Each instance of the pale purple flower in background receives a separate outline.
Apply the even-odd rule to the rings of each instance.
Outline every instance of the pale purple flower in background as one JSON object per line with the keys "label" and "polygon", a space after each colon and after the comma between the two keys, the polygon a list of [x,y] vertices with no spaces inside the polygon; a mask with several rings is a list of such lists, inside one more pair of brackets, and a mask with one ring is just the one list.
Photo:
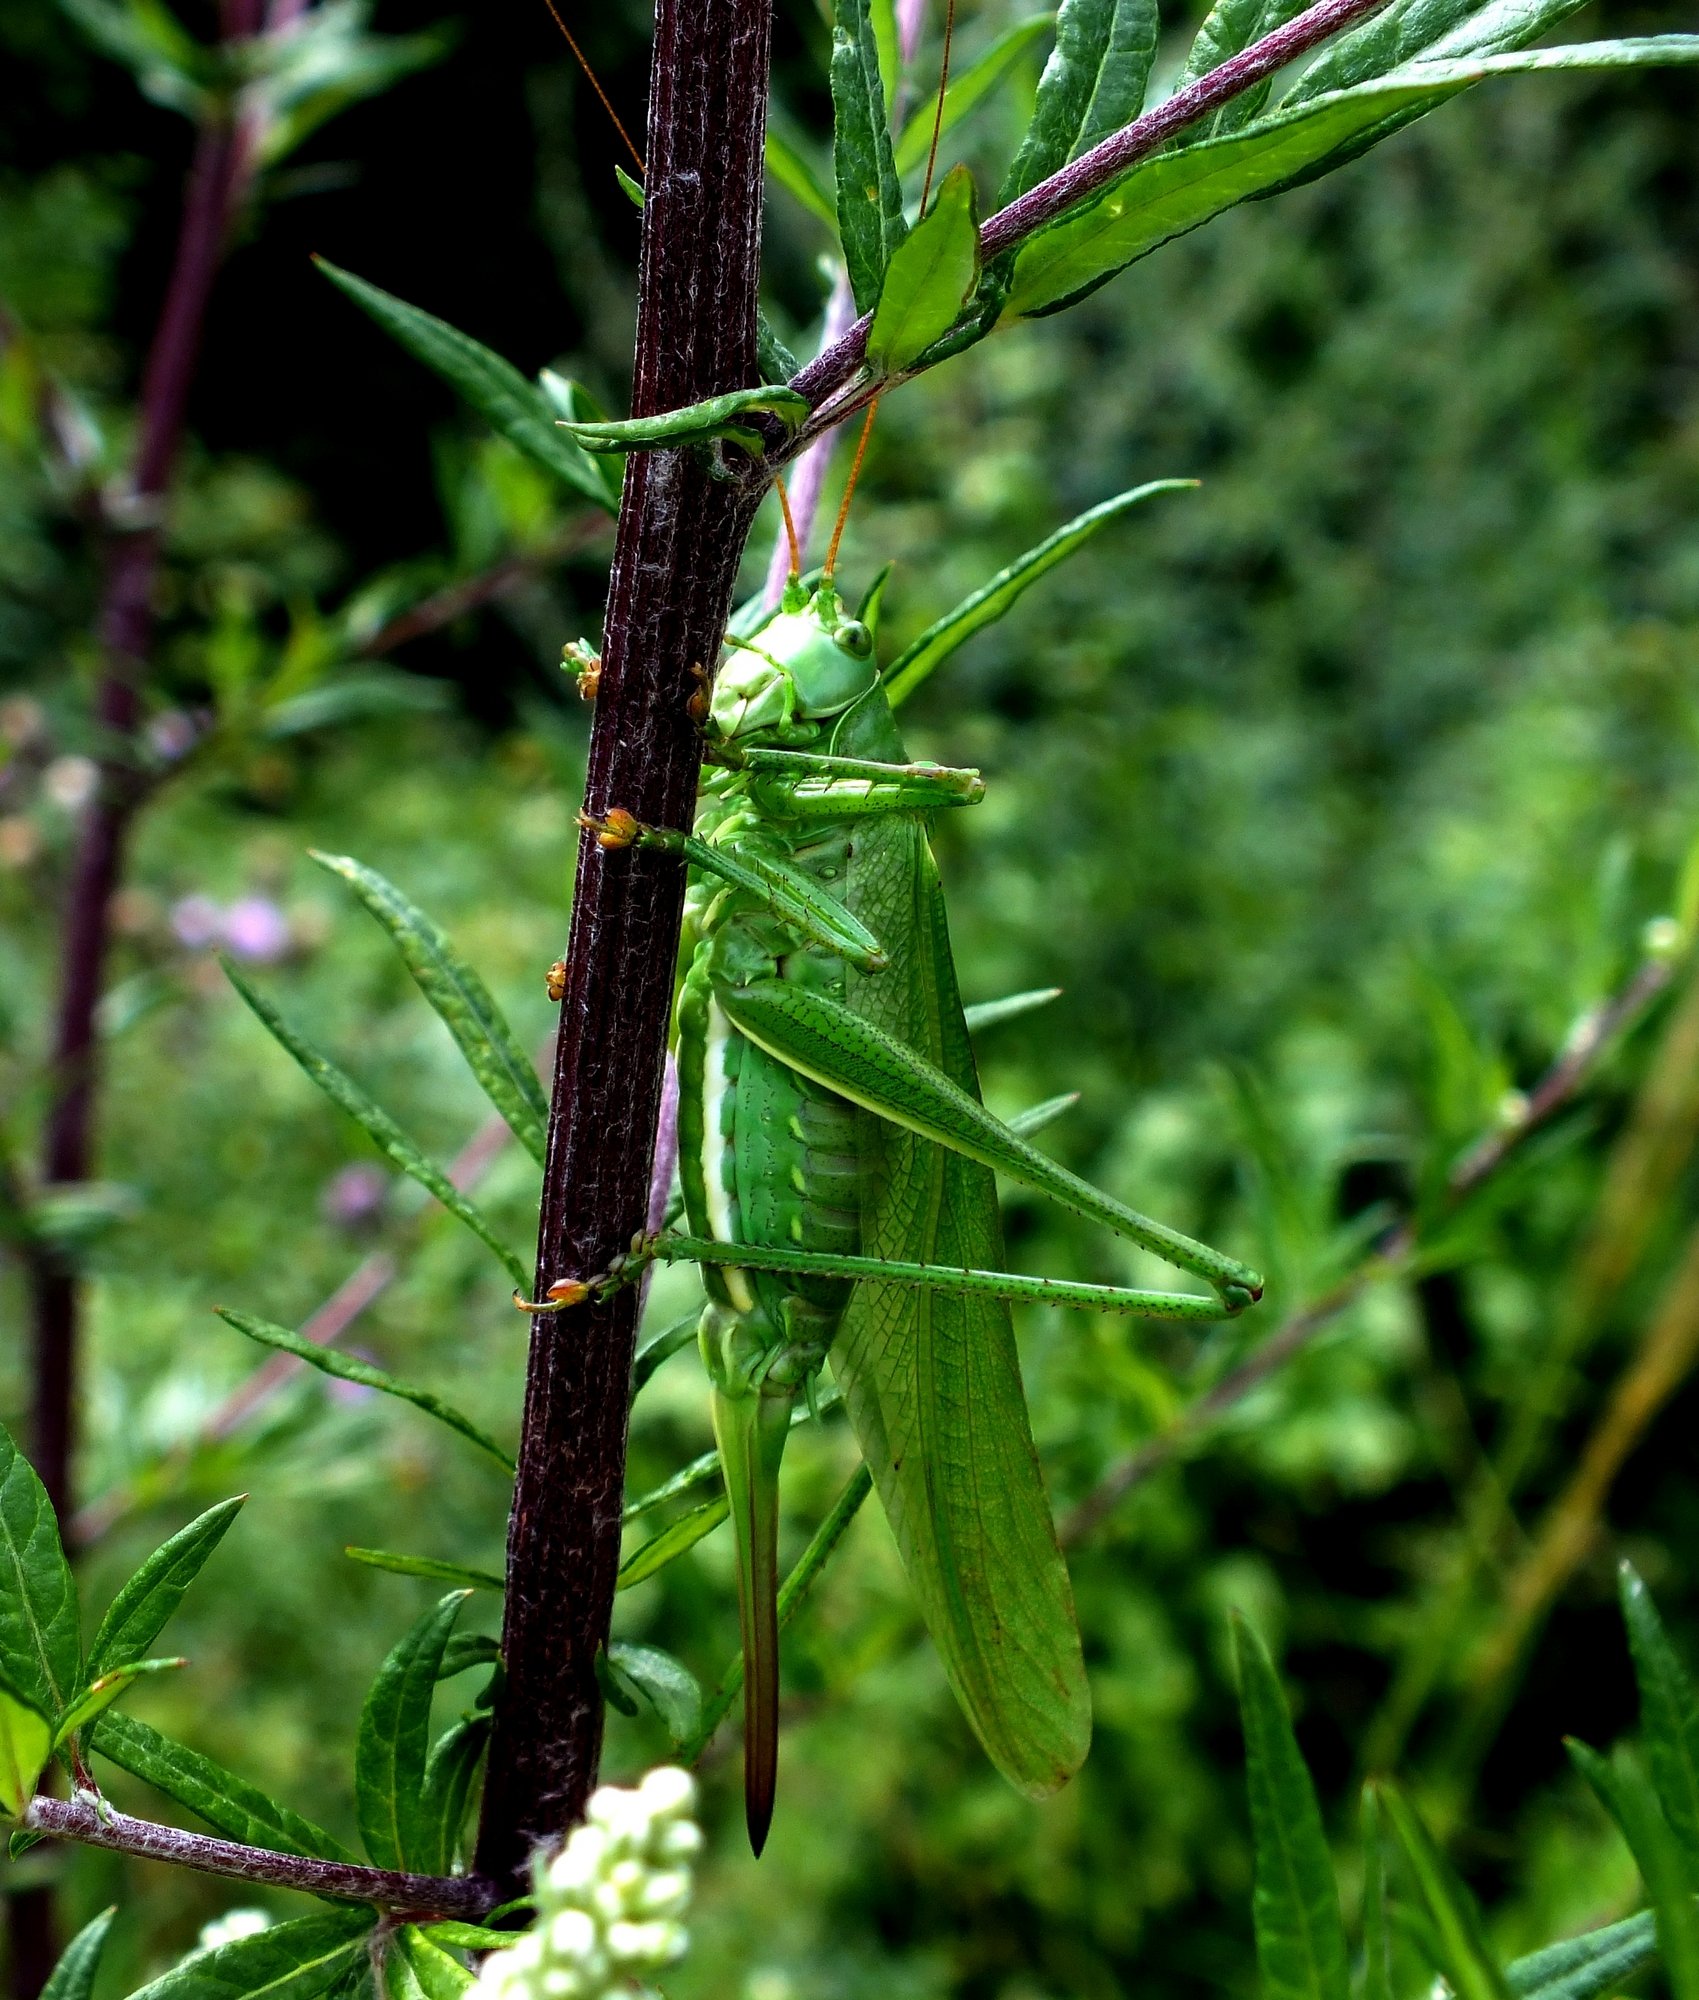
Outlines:
{"label": "pale purple flower in background", "polygon": [[223,915],[223,939],[238,959],[261,964],[274,963],[287,956],[293,945],[293,937],[287,916],[276,903],[259,895],[238,899]]}
{"label": "pale purple flower in background", "polygon": [[219,941],[223,935],[224,913],[220,905],[208,896],[197,894],[179,899],[170,910],[171,931],[182,945],[192,950],[204,949]]}
{"label": "pale purple flower in background", "polygon": [[157,715],[148,724],[146,734],[149,747],[162,762],[172,764],[178,762],[194,748],[201,734],[201,727],[194,716],[182,710],[168,710]]}
{"label": "pale purple flower in background", "polygon": [[341,1168],[326,1182],[320,1197],[320,1211],[327,1221],[344,1228],[357,1229],[375,1219],[384,1205],[390,1185],[389,1176],[374,1163],[358,1162]]}
{"label": "pale purple flower in background", "polygon": [[[339,1377],[326,1377],[323,1382],[324,1390],[330,1401],[347,1406],[362,1404],[378,1393],[368,1385],[349,1381]],[[377,1365],[377,1357],[368,1350],[355,1347],[345,1350],[368,1364]]]}

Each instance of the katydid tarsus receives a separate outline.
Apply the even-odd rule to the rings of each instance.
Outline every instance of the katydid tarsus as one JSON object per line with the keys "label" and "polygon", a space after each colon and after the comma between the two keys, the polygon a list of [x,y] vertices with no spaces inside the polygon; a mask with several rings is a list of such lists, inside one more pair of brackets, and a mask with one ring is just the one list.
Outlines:
{"label": "katydid tarsus", "polygon": [[[1026,1794],[1043,1797],[1077,1769],[1089,1744],[1090,1707],[1069,1585],[1031,1440],[1008,1303],[1019,1298],[1165,1319],[1225,1319],[1261,1296],[1261,1278],[1243,1264],[1140,1214],[1070,1173],[982,1107],[928,834],[929,816],[982,798],[979,774],[907,759],[891,705],[951,647],[949,620],[912,648],[887,685],[868,625],[845,610],[829,574],[810,589],[794,577],[776,614],[730,637],[702,717],[707,767],[693,832],[644,826],[618,808],[587,822],[605,848],[661,847],[690,867],[684,974],[675,1011],[682,1186],[688,1232],[643,1238],[620,1270],[554,1288],[555,1306],[624,1280],[652,1259],[698,1262],[708,1299],[699,1334],[734,1527],[745,1665],[746,1807],[751,1844],[760,1852],[773,1810],[778,1712],[777,1542],[779,1465],[794,1408],[829,1357],[926,1620],[960,1704],[992,1760]],[[1025,1277],[1004,1271],[995,1173],[1041,1191],[1207,1283],[1208,1294],[1166,1293]],[[1028,582],[1153,486],[1120,497],[1065,528],[953,614],[961,637],[999,615]]]}

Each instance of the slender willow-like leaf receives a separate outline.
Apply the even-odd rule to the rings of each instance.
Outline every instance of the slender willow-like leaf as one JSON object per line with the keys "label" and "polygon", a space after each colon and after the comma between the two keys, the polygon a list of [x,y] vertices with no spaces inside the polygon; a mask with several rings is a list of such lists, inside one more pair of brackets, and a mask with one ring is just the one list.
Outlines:
{"label": "slender willow-like leaf", "polygon": [[442,320],[319,258],[319,269],[419,361],[436,373],[514,448],[596,506],[611,510],[608,484],[580,448],[560,430],[549,398],[503,358]]}
{"label": "slender willow-like leaf", "polygon": [[365,1566],[391,1573],[416,1576],[466,1587],[505,1590],[505,1579],[499,1575],[445,1560],[352,1545],[344,1547],[345,1556]]}
{"label": "slender willow-like leaf", "polygon": [[1057,1095],[1012,1114],[1007,1121],[1010,1130],[1022,1138],[1030,1138],[1049,1127],[1080,1102],[1081,1094],[1076,1091]]}
{"label": "slender willow-like leaf", "polygon": [[116,1913],[116,1906],[110,1906],[80,1930],[63,1952],[41,1993],[40,2000],[90,2000],[102,1949]]}
{"label": "slender willow-like leaf", "polygon": [[723,1492],[679,1518],[633,1553],[622,1565],[618,1574],[616,1588],[623,1591],[645,1580],[681,1556],[725,1521],[729,1512],[728,1500]]}
{"label": "slender willow-like leaf", "polygon": [[38,1780],[53,1751],[54,1727],[40,1709],[0,1682],[0,1814],[9,1819],[18,1818],[34,1792]]}
{"label": "slender willow-like leaf", "polygon": [[186,1658],[180,1656],[134,1661],[113,1669],[89,1683],[67,1709],[54,1730],[53,1746],[56,1750],[80,1730],[85,1728],[120,1698],[137,1680],[181,1669],[189,1665]]}
{"label": "slender willow-like leaf", "polygon": [[311,851],[314,862],[347,882],[391,937],[412,978],[455,1041],[486,1097],[539,1165],[544,1158],[547,1102],[537,1071],[483,981],[439,926],[382,875],[351,857]]}
{"label": "slender willow-like leaf", "polygon": [[[1017,22],[999,34],[972,64],[953,74],[945,93],[939,128],[940,139],[949,135],[1012,71],[1021,58],[1052,25],[1057,16],[1040,12]],[[905,177],[922,167],[930,154],[933,126],[931,103],[906,123],[894,143],[894,161],[899,176]]]}
{"label": "slender willow-like leaf", "polygon": [[1441,1852],[1415,1810],[1393,1786],[1384,1784],[1376,1790],[1413,1878],[1431,1927],[1439,1962],[1435,1969],[1444,1976],[1458,2000],[1507,2000],[1511,1990],[1490,1949],[1475,1901]]}
{"label": "slender willow-like leaf", "polygon": [[[721,1477],[721,1460],[718,1450],[711,1450],[698,1456],[657,1486],[625,1504],[621,1520],[628,1523],[670,1500]],[[794,1410],[789,1421],[793,1430],[817,1415],[823,1415],[841,1403],[841,1391],[834,1384],[815,1396],[812,1408],[804,1406]]]}
{"label": "slender willow-like leaf", "polygon": [[[885,690],[892,707],[900,705],[968,638],[1003,616],[1030,587],[1116,517],[1157,494],[1190,489],[1197,481],[1168,479],[1151,482],[1115,496],[1082,513],[996,575],[933,624],[893,661],[885,676]],[[967,1011],[970,1029],[1001,1017],[987,1009],[1008,1006],[1011,1011],[1025,1011],[1025,1006],[999,1002]],[[1039,1001],[1023,994],[1014,1000],[1038,1006]]]}
{"label": "slender willow-like leaf", "polygon": [[1677,1655],[1645,1585],[1631,1565],[1624,1563],[1619,1572],[1620,1599],[1633,1657],[1640,1698],[1642,1736],[1658,1798],[1671,1829],[1687,1853],[1691,1867],[1699,1868],[1699,1707],[1692,1684]]}
{"label": "slender willow-like leaf", "polygon": [[245,1844],[329,1860],[352,1862],[357,1858],[332,1835],[214,1761],[127,1715],[110,1711],[96,1724],[91,1748],[197,1815],[217,1832]]}
{"label": "slender willow-like leaf", "polygon": [[[1218,0],[1200,26],[1175,87],[1182,89],[1215,69],[1300,12],[1303,0],[1299,0]],[[1230,133],[1243,128],[1264,109],[1273,87],[1273,78],[1267,78],[1230,100],[1188,132],[1189,141]]]}
{"label": "slender willow-like leaf", "polygon": [[1416,59],[1504,53],[1528,46],[1578,9],[1585,0],[1495,0],[1483,7],[1475,0],[1394,0],[1392,4],[1321,52],[1283,94],[1283,109],[1378,78]]}
{"label": "slender willow-like leaf", "polygon": [[143,1657],[242,1508],[246,1495],[226,1500],[201,1514],[154,1551],[120,1589],[102,1620],[88,1654],[84,1675],[90,1682]]}
{"label": "slender willow-like leaf", "polygon": [[671,1654],[653,1647],[617,1641],[610,1643],[607,1654],[613,1666],[639,1690],[665,1726],[675,1746],[691,1738],[700,1727],[703,1708],[703,1692],[693,1673]]}
{"label": "slender willow-like leaf", "polygon": [[1364,1953],[1362,2000],[1395,2000],[1391,1974],[1390,1938],[1387,1921],[1384,1844],[1378,1798],[1372,1786],[1364,1786],[1361,1802],[1360,1832],[1363,1861],[1363,1883],[1361,1913]]}
{"label": "slender willow-like leaf", "polygon": [[964,166],[956,166],[945,176],[933,205],[892,254],[866,346],[869,365],[886,373],[901,373],[921,357],[953,325],[979,280],[978,203],[971,175]]}
{"label": "slender willow-like leaf", "polygon": [[970,1033],[976,1034],[984,1029],[1043,1007],[1062,997],[1063,990],[1060,986],[1025,991],[991,1001],[971,1004],[964,1007],[964,1021]]}
{"label": "slender willow-like leaf", "polygon": [[524,1288],[529,1280],[524,1264],[502,1243],[480,1210],[455,1186],[448,1176],[357,1083],[295,1030],[239,973],[228,957],[222,961],[227,976],[259,1020],[309,1077],[335,1104],[358,1123],[377,1147],[479,1238],[498,1258],[516,1286]]}
{"label": "slender willow-like leaf", "polygon": [[1017,258],[1007,309],[1029,315],[1061,309],[1156,247],[1246,200],[1297,183],[1329,161],[1343,162],[1372,142],[1489,77],[1535,72],[1653,66],[1699,62],[1699,37],[1670,35],[1457,60],[1412,63],[1383,78],[1278,111],[1236,134],[1153,155],[1133,168],[1099,198],[1033,237]]}
{"label": "slender willow-like leaf", "polygon": [[1276,1673],[1260,1638],[1241,1616],[1233,1622],[1254,1854],[1253,1924],[1264,2000],[1351,2000],[1348,1952],[1335,1879],[1314,1787],[1298,1746]]}
{"label": "slender willow-like leaf", "polygon": [[700,1311],[692,1311],[671,1323],[638,1349],[633,1365],[631,1395],[633,1401],[665,1362],[695,1340],[701,1317]]}
{"label": "slender willow-like leaf", "polygon": [[870,0],[835,0],[830,75],[834,112],[834,168],[838,229],[857,310],[867,312],[877,304],[890,258],[907,233],[902,198],[887,119],[887,100]]}
{"label": "slender willow-like leaf", "polygon": [[38,1476],[4,1429],[0,1429],[0,1678],[46,1717],[57,1716],[80,1682],[81,1647],[76,1589],[63,1551],[55,1512]]}
{"label": "slender willow-like leaf", "polygon": [[1599,2000],[1599,1996],[1621,1992],[1636,1975],[1657,1960],[1655,1917],[1648,1911],[1565,1941],[1511,1962],[1506,1969],[1507,1983],[1518,2000]]}
{"label": "slender willow-like leaf", "polygon": [[363,1705],[356,1741],[355,1790],[357,1821],[370,1857],[381,1868],[428,1871],[436,1853],[436,1826],[424,1800],[431,1702],[448,1636],[470,1592],[458,1591],[448,1595],[422,1617],[384,1660]]}
{"label": "slender willow-like leaf", "polygon": [[491,1721],[487,1714],[462,1717],[438,1738],[427,1759],[419,1804],[425,1873],[448,1874],[454,1863],[477,1769],[489,1737]]}
{"label": "slender willow-like leaf", "polygon": [[1136,117],[1142,107],[1156,46],[1158,15],[1155,0],[1065,0],[1057,16],[1056,43],[1041,78],[1032,120],[998,195],[997,207],[1005,206],[1054,173],[1087,148]]}
{"label": "slender willow-like leaf", "polygon": [[495,1440],[446,1401],[427,1390],[408,1384],[354,1355],[307,1340],[296,1332],[236,1309],[214,1308],[222,1319],[249,1338],[292,1355],[321,1372],[408,1402],[479,1447],[512,1473],[515,1460]]}
{"label": "slender willow-like leaf", "polygon": [[364,1962],[376,1916],[370,1909],[340,1911],[294,1919],[204,1953],[194,1954],[132,1995],[130,2000],[315,2000],[340,1984]]}
{"label": "slender willow-like leaf", "polygon": [[837,217],[832,198],[799,148],[770,122],[765,136],[765,162],[768,173],[811,215],[825,225],[835,242],[837,233]]}
{"label": "slender willow-like leaf", "polygon": [[1658,1948],[1674,2000],[1699,2000],[1699,1908],[1693,1899],[1696,1885],[1693,1869],[1660,1808],[1656,1794],[1642,1767],[1623,1745],[1609,1761],[1576,1740],[1565,1743],[1572,1760],[1616,1822],[1633,1855],[1655,1914]]}

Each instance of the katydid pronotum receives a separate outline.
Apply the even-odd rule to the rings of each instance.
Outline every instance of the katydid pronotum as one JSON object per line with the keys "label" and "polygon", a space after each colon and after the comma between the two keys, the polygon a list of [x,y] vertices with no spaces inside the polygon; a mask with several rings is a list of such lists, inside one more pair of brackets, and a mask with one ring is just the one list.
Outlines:
{"label": "katydid pronotum", "polygon": [[[1076,1771],[1090,1742],[1090,1707],[1071,1595],[1031,1437],[1008,1308],[1019,1299],[1177,1321],[1229,1318],[1261,1297],[1262,1279],[1245,1265],[1122,1205],[1043,1154],[982,1106],[927,828],[930,815],[983,798],[979,773],[907,760],[892,707],[966,632],[978,629],[1105,520],[1157,488],[1141,488],[1093,510],[1006,571],[881,677],[870,624],[845,612],[829,574],[810,589],[793,576],[778,612],[731,635],[702,717],[708,766],[693,833],[642,825],[618,808],[586,822],[605,849],[664,848],[689,865],[685,967],[675,1011],[681,1179],[688,1232],[644,1238],[618,1272],[556,1286],[547,1305],[566,1305],[654,1260],[697,1262],[708,1296],[699,1335],[734,1528],[745,1670],[745,1792],[750,1841],[759,1854],[774,1808],[778,1717],[777,1540],[779,1466],[794,1412],[828,1357],[934,1641],[966,1716],[997,1767],[1029,1796],[1047,1795]],[[994,1174],[1039,1190],[1209,1284],[1209,1294],[1146,1291],[1006,1273]]]}

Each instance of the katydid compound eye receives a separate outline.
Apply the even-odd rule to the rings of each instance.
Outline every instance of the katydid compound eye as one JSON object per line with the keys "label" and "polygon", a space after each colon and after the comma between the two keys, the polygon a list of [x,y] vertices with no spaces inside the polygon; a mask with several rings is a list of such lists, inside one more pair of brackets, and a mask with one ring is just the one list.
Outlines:
{"label": "katydid compound eye", "polygon": [[874,646],[873,635],[865,624],[857,620],[848,620],[839,624],[833,635],[837,644],[856,659],[865,659],[871,656]]}

